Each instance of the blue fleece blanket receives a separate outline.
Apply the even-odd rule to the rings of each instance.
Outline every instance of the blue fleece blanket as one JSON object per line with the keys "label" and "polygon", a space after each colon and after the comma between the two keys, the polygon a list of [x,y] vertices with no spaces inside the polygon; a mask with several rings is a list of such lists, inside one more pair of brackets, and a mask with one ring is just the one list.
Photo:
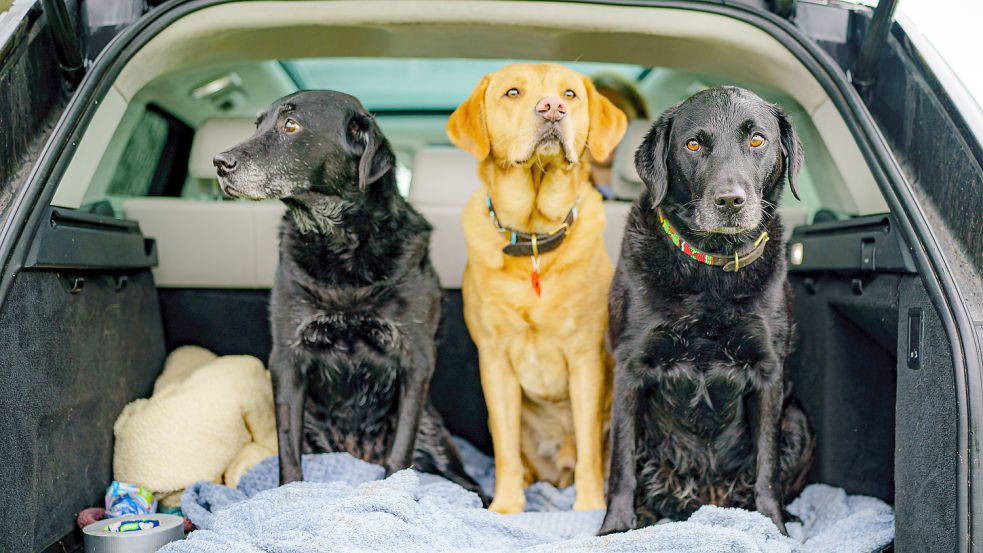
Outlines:
{"label": "blue fleece blanket", "polygon": [[[603,511],[572,512],[573,491],[539,483],[527,489],[527,513],[503,516],[482,509],[477,496],[441,478],[404,470],[382,481],[383,468],[354,459],[346,454],[304,455],[303,466],[306,481],[277,488],[277,460],[271,457],[249,471],[235,490],[209,482],[199,482],[185,490],[181,505],[185,513],[198,528],[187,540],[166,545],[162,553],[214,553],[255,552],[298,553],[332,551],[410,552],[417,551],[591,551],[599,549],[618,552],[733,552],[778,553],[809,552],[864,553],[880,550],[894,538],[894,510],[873,497],[848,496],[843,490],[819,484],[809,486],[787,509],[803,521],[788,523],[790,537],[782,536],[770,522],[756,512],[705,506],[686,521],[665,523],[608,537],[593,537],[602,522]],[[467,469],[487,491],[494,487],[494,469],[490,459],[461,441]]]}

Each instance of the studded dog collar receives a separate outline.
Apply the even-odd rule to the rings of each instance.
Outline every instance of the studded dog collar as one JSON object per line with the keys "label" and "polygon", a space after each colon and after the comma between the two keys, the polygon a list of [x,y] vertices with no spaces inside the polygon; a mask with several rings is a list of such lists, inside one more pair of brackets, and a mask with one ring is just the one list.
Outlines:
{"label": "studded dog collar", "polygon": [[707,265],[714,266],[721,266],[725,272],[736,272],[757,260],[763,253],[767,242],[770,238],[767,231],[762,232],[755,242],[750,250],[744,253],[735,253],[731,255],[724,255],[704,252],[686,242],[659,209],[658,216],[663,230],[677,248],[690,258]]}

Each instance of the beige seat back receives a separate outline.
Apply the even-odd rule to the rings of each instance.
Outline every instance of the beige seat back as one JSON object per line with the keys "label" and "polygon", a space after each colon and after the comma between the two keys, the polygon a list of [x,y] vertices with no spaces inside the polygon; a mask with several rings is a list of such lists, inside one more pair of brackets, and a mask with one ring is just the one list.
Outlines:
{"label": "beige seat back", "polygon": [[430,251],[431,259],[439,276],[443,288],[460,289],[466,260],[466,247],[460,220],[463,209],[473,192],[482,186],[477,170],[477,162],[467,152],[451,147],[429,147],[419,151],[414,158],[412,179],[409,192],[409,200],[433,226]]}
{"label": "beige seat back", "polygon": [[155,270],[155,280],[160,287],[195,288],[271,288],[278,263],[278,227],[286,209],[281,202],[217,201],[154,197],[150,198],[130,198],[123,201],[123,214],[127,219],[139,221],[142,232],[157,242],[159,265]]}
{"label": "beige seat back", "polygon": [[214,156],[249,138],[255,131],[255,123],[252,119],[242,118],[213,118],[204,121],[197,129],[194,136],[189,161],[189,174],[195,178],[210,179],[216,179],[216,172],[212,162]]}
{"label": "beige seat back", "polygon": [[[267,288],[272,286],[278,258],[277,230],[285,208],[279,201],[259,202],[194,199],[208,194],[192,194],[184,198],[158,197],[137,197],[125,199],[122,203],[123,217],[139,222],[145,235],[156,240],[159,254],[159,265],[155,272],[155,281],[162,287],[217,288]],[[254,131],[253,120],[241,118],[208,119],[195,131],[189,163],[189,177],[201,182],[202,190],[217,189],[217,178],[212,161],[213,156],[250,137]]]}

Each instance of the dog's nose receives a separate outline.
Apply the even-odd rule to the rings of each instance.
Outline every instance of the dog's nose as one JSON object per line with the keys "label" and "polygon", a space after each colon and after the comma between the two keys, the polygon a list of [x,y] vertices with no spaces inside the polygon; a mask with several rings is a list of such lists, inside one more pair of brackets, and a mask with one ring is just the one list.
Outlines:
{"label": "dog's nose", "polygon": [[217,170],[219,175],[224,175],[230,173],[236,169],[238,165],[237,161],[227,153],[222,153],[217,155],[213,159],[213,163]]}
{"label": "dog's nose", "polygon": [[563,101],[558,97],[553,96],[543,97],[536,106],[536,112],[548,121],[559,121],[566,115],[567,107]]}
{"label": "dog's nose", "polygon": [[721,210],[736,211],[740,210],[745,203],[746,199],[745,191],[740,187],[734,186],[717,192],[714,196],[714,201],[717,208]]}

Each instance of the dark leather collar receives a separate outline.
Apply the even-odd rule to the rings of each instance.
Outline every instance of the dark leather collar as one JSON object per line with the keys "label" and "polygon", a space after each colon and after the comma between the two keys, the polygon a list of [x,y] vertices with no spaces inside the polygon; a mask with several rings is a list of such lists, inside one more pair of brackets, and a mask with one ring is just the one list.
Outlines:
{"label": "dark leather collar", "polygon": [[579,196],[564,219],[562,226],[550,233],[528,233],[502,226],[497,217],[490,196],[486,196],[486,204],[489,211],[491,222],[495,225],[499,232],[508,238],[509,242],[503,249],[504,253],[511,256],[534,256],[554,250],[562,244],[570,228],[578,217],[578,205],[580,200]]}

